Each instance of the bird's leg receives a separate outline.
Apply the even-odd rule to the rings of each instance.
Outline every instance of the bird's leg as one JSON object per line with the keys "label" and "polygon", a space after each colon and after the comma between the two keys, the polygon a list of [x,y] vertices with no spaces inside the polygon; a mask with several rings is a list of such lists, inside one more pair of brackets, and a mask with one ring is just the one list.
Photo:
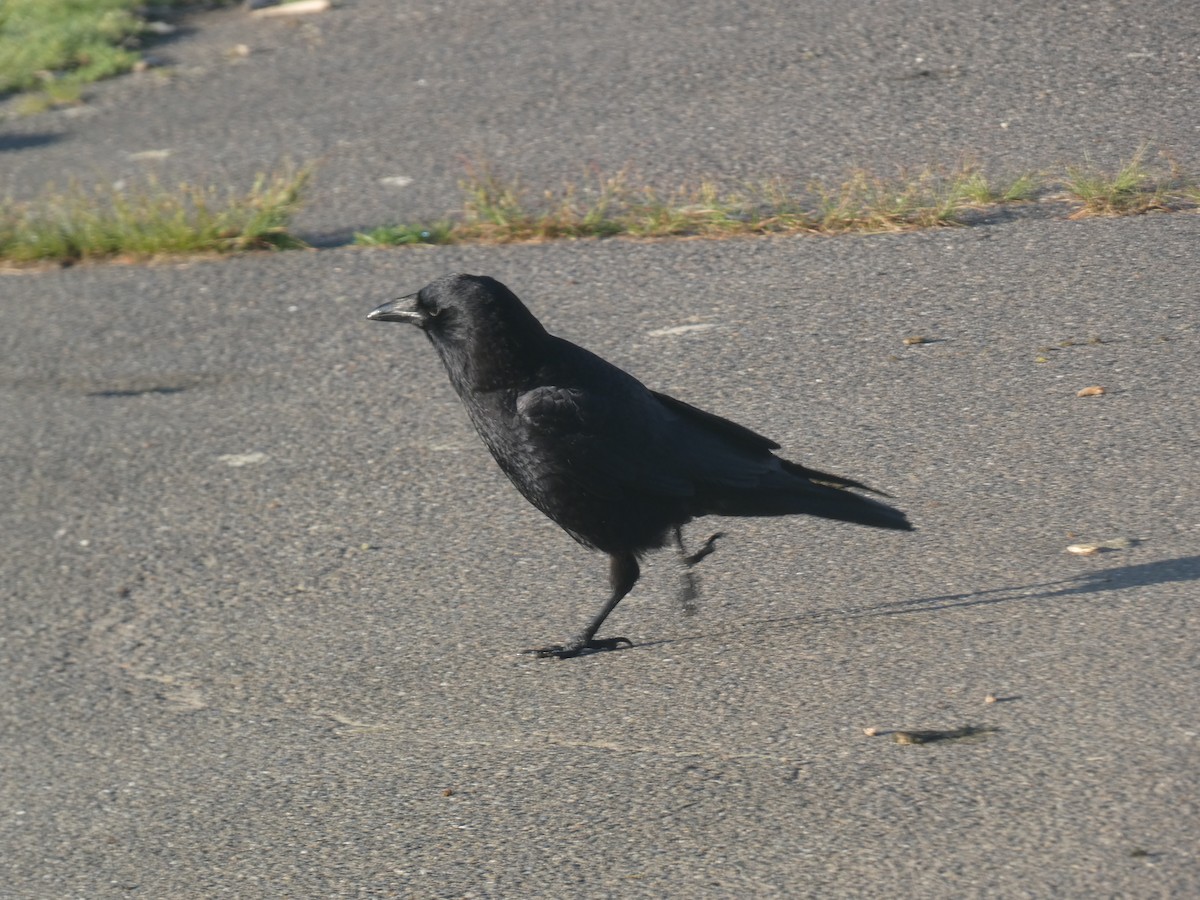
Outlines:
{"label": "bird's leg", "polygon": [[680,603],[685,615],[693,615],[697,609],[695,601],[698,597],[698,588],[696,576],[691,570],[695,565],[715,550],[715,541],[724,535],[719,532],[709,537],[697,552],[689,555],[684,547],[681,527],[675,526],[674,534],[679,560],[681,564],[680,577]]}
{"label": "bird's leg", "polygon": [[715,551],[715,542],[725,534],[721,532],[714,533],[706,540],[699,550],[692,554],[688,555],[683,543],[681,527],[676,526],[675,531],[675,538],[681,561],[686,568],[691,568],[709,555]]}
{"label": "bird's leg", "polygon": [[632,641],[624,637],[596,639],[595,635],[606,618],[635,585],[640,575],[640,570],[636,557],[631,553],[610,556],[610,581],[612,593],[601,610],[578,637],[564,645],[556,645],[531,651],[536,656],[563,659],[574,657],[588,651],[614,650],[623,644],[633,647]]}

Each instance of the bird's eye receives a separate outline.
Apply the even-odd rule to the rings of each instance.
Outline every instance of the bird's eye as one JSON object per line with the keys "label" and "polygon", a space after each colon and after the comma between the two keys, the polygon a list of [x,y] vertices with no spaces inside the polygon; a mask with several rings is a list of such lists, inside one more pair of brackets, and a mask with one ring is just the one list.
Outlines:
{"label": "bird's eye", "polygon": [[427,315],[432,318],[437,317],[442,312],[441,308],[434,306],[430,306],[426,308]]}

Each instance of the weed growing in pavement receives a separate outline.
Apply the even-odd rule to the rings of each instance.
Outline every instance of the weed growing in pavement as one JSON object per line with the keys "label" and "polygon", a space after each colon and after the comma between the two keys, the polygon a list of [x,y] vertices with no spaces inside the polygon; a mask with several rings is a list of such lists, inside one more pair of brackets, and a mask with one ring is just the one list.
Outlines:
{"label": "weed growing in pavement", "polygon": [[[1147,169],[1144,147],[1113,173],[1087,166],[1067,168],[1062,176],[1029,173],[998,183],[971,163],[884,178],[861,169],[838,181],[813,180],[803,184],[773,177],[730,189],[710,179],[664,191],[639,181],[626,169],[609,176],[594,172],[556,189],[537,190],[482,163],[469,167],[461,183],[462,201],[458,212],[441,220],[380,226],[354,236],[359,246],[465,243],[505,243],[622,236],[637,238],[701,237],[716,238],[742,235],[879,233],[961,225],[978,220],[978,213],[1007,204],[1034,201],[1072,204],[1071,217],[1138,214],[1152,210],[1196,210],[1200,205],[1200,186],[1172,161],[1169,171]],[[49,189],[30,202],[0,201],[0,260],[17,262],[216,252],[305,246],[288,228],[313,168],[261,176],[252,189],[242,195],[186,184],[171,192],[151,179],[132,189],[70,187],[64,193]]]}
{"label": "weed growing in pavement", "polygon": [[1003,188],[994,188],[978,167],[965,165],[947,172],[928,169],[916,175],[884,179],[859,170],[837,184],[815,181],[800,186],[781,179],[765,179],[737,189],[724,189],[712,179],[663,191],[636,181],[627,169],[609,176],[594,173],[554,190],[534,191],[518,178],[505,178],[487,163],[470,165],[461,183],[463,207],[455,217],[432,225],[406,224],[377,229],[357,236],[356,242],[365,245],[462,242],[506,243],[623,235],[640,238],[689,237],[724,237],[750,234],[880,232],[962,224],[961,214],[968,209],[1028,199],[1034,194],[1034,177],[1026,174]]}
{"label": "weed growing in pavement", "polygon": [[1082,204],[1070,217],[1076,219],[1094,216],[1116,216],[1141,214],[1154,210],[1170,210],[1196,206],[1199,191],[1195,182],[1184,175],[1178,165],[1171,160],[1169,172],[1150,173],[1143,164],[1149,145],[1144,145],[1115,171],[1104,171],[1090,164],[1067,167],[1064,189],[1070,199]]}

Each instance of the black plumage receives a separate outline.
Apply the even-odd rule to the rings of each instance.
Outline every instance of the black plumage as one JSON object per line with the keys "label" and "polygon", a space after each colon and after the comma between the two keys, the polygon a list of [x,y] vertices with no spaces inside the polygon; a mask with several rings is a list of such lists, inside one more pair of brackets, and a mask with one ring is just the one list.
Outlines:
{"label": "black plumage", "polygon": [[610,555],[612,592],[598,615],[574,641],[535,652],[560,658],[631,643],[625,638],[596,639],[599,626],[639,579],[639,557],[673,539],[688,568],[712,552],[716,534],[690,557],[682,547],[681,527],[697,516],[769,516],[805,514],[882,528],[912,530],[905,514],[881,502],[852,492],[852,488],[876,492],[857,481],[808,468],[773,455],[779,444],[740,425],[643,386],[637,379],[583,348],[548,333],[511,290],[490,277],[455,274],[439,278],[414,294],[378,306],[368,319],[407,322],[422,328],[438,353],[474,425],[502,470],[526,498],[582,544]]}

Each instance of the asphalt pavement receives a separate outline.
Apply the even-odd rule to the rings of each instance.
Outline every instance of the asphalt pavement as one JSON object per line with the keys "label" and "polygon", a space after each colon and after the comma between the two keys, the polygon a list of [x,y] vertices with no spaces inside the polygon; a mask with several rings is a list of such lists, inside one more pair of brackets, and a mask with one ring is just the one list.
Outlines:
{"label": "asphalt pavement", "polygon": [[[1200,891],[1200,622],[1198,217],[1194,212],[1073,221],[1047,204],[966,227],[893,235],[312,251],[0,274],[0,897],[647,896],[1195,897]],[[485,155],[536,183],[627,163],[658,182],[768,174],[833,176],[858,163],[883,171],[970,156],[1011,171],[1126,157],[1146,140],[1194,164],[1200,24],[1185,5],[912,3],[745,5],[467,3],[440,7],[348,0],[322,16],[258,22],[238,8],[197,15],[155,51],[176,67],[96,85],[85,108],[0,123],[0,185],[16,197],[74,173],[118,180],[154,165],[161,178],[244,180],[283,157],[323,160],[300,227],[324,244],[381,221],[440,214],[456,205],[462,159]],[[548,326],[667,392],[772,435],[790,458],[886,489],[919,529],[906,535],[808,519],[699,521],[688,534],[728,533],[702,566],[698,610],[681,610],[671,554],[654,555],[607,627],[636,647],[560,663],[520,652],[573,634],[605,597],[605,566],[521,500],[488,457],[421,334],[365,320],[372,307],[451,270],[490,274],[510,285]],[[1068,546],[1109,543],[1086,556]]]}

